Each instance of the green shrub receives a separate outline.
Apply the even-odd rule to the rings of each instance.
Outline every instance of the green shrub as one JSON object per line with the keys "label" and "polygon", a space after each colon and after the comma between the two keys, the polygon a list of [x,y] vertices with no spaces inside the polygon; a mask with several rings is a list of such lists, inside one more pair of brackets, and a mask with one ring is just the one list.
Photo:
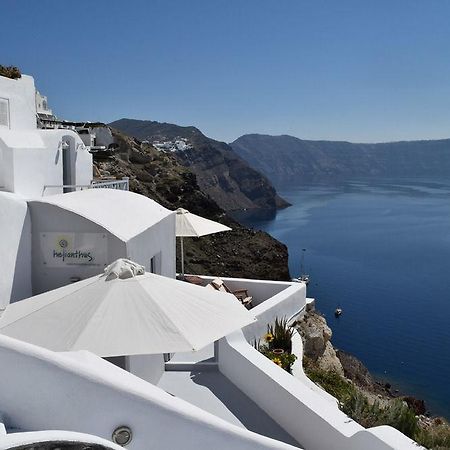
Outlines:
{"label": "green shrub", "polygon": [[435,450],[446,450],[450,449],[450,425],[446,422],[442,422],[440,423],[436,423],[429,427],[425,429],[419,429],[418,433],[417,433],[415,438],[418,443],[430,449]]}
{"label": "green shrub", "polygon": [[419,430],[417,417],[412,409],[400,399],[391,402],[385,406],[380,405],[378,401],[371,403],[366,396],[362,393],[351,383],[346,380],[340,375],[332,371],[327,371],[317,368],[305,368],[307,374],[310,379],[318,384],[326,391],[332,395],[339,401],[340,409],[347,415],[366,428],[384,425],[392,426],[411,438],[416,438]]}
{"label": "green shrub", "polygon": [[259,351],[268,358],[280,367],[287,371],[287,372],[291,373],[293,364],[297,358],[294,354],[286,352],[280,353],[276,353],[268,349],[268,347],[263,345],[259,347]]}
{"label": "green shrub", "polygon": [[286,352],[291,353],[292,349],[292,344],[291,340],[294,332],[294,329],[289,326],[285,318],[280,319],[276,318],[274,324],[269,324],[267,327],[267,334],[265,335],[265,339],[270,349],[281,349]]}
{"label": "green shrub", "polygon": [[[326,371],[316,368],[306,368],[306,372],[309,378],[317,384],[319,384],[325,391],[329,393],[337,399],[343,407],[347,408],[353,402],[361,400],[356,398],[358,393],[358,392],[354,386],[337,373],[333,371]],[[356,403],[353,408],[356,408]],[[345,412],[349,415],[346,410]]]}
{"label": "green shrub", "polygon": [[254,343],[254,347],[261,353],[288,372],[291,373],[293,363],[297,359],[295,355],[291,353],[292,348],[291,339],[294,331],[288,324],[286,319],[280,319],[276,318],[274,324],[269,324],[267,327],[267,332],[264,338],[265,344],[261,344],[260,339]]}

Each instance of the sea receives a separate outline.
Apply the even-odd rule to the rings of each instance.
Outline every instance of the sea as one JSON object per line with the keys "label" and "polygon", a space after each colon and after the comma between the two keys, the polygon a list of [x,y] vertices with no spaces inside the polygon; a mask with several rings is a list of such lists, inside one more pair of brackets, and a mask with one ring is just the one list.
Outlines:
{"label": "sea", "polygon": [[[278,187],[278,193],[293,205],[275,213],[247,211],[235,215],[240,222],[255,229],[264,230],[288,246],[291,276],[299,276],[303,257],[303,272],[309,274],[310,278],[307,295],[316,299],[316,309],[324,314],[333,332],[332,342],[337,347],[358,357],[376,378],[389,383],[400,392],[424,399],[431,414],[444,416],[450,420],[450,179],[369,179],[334,182],[315,182]],[[334,311],[339,306],[344,312],[339,318],[335,318]]]}

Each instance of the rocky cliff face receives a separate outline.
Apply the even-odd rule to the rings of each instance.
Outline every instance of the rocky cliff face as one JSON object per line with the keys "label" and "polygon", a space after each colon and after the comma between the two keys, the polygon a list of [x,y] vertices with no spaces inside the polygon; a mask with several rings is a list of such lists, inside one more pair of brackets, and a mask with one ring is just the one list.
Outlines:
{"label": "rocky cliff face", "polygon": [[196,127],[183,127],[171,124],[148,121],[122,119],[109,124],[114,128],[138,139],[154,143],[162,152],[170,153],[183,165],[191,170],[196,176],[198,185],[202,191],[208,195],[224,210],[232,210],[258,208],[266,208],[271,209],[288,206],[286,202],[280,198],[267,178],[249,166],[247,162],[237,155],[229,145],[216,141],[205,136]]}
{"label": "rocky cliff face", "polygon": [[233,220],[206,194],[198,186],[195,175],[186,167],[180,164],[173,154],[162,152],[150,145],[144,144],[113,129],[113,134],[118,146],[114,156],[107,158],[94,157],[97,176],[130,177],[130,190],[151,198],[171,210],[182,207],[192,212],[230,226],[232,231],[199,238],[185,239],[185,273],[207,274],[221,276],[289,280],[287,247],[266,233],[247,229]]}
{"label": "rocky cliff face", "polygon": [[323,370],[330,370],[335,372],[342,376],[344,375],[344,370],[342,365],[331,342],[332,332],[328,326],[324,317],[313,311],[308,312],[310,313],[305,314],[297,324],[297,328],[302,338],[303,344],[303,350],[304,356],[314,362],[317,366]]}
{"label": "rocky cliff face", "polygon": [[445,176],[450,174],[450,139],[442,140],[399,142],[372,144],[356,144],[347,142],[317,141],[303,140],[290,136],[275,136],[251,134],[242,136],[230,144],[234,150],[252,166],[263,173],[277,186],[289,183],[320,178],[326,179],[374,176],[394,177],[405,176]]}

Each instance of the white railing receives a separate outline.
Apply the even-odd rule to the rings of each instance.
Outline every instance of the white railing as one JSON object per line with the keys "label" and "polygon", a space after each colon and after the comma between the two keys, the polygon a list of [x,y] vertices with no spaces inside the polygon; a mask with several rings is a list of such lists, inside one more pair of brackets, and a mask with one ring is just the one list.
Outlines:
{"label": "white railing", "polygon": [[129,191],[129,177],[124,177],[120,180],[98,181],[94,180],[91,184],[83,185],[45,185],[43,189],[43,197],[47,189],[58,189],[64,192],[69,192],[88,189],[101,189],[106,188],[113,189]]}

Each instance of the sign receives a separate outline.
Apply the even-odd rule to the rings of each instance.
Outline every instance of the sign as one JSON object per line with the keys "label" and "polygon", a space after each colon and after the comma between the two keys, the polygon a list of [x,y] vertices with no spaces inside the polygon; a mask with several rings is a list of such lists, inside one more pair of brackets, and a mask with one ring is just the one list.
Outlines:
{"label": "sign", "polygon": [[47,267],[87,266],[96,266],[103,267],[107,265],[107,238],[106,234],[100,233],[76,233],[54,232],[40,233],[40,244],[43,257],[43,264]]}

